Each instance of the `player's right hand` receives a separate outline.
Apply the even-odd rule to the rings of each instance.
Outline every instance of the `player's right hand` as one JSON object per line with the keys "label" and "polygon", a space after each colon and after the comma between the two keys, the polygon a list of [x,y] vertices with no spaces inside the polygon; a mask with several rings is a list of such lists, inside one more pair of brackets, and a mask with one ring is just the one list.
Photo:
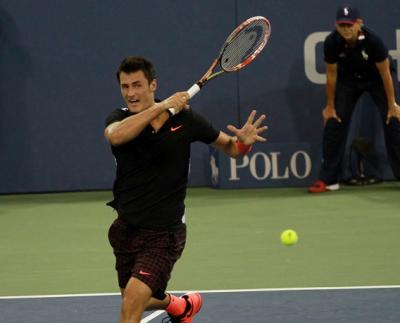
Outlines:
{"label": "player's right hand", "polygon": [[182,109],[189,109],[188,100],[190,99],[189,94],[185,91],[181,92],[178,92],[169,97],[163,101],[162,102],[165,110],[170,109],[174,109],[175,113],[179,113]]}

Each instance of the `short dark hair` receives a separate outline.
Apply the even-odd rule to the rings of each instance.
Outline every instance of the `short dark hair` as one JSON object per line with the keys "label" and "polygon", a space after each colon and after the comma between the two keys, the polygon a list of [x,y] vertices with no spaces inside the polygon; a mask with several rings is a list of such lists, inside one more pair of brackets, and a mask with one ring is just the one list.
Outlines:
{"label": "short dark hair", "polygon": [[155,69],[153,63],[146,59],[146,58],[138,56],[129,56],[124,59],[121,63],[118,69],[116,74],[118,82],[120,82],[120,74],[121,72],[128,73],[132,73],[140,71],[142,71],[144,74],[149,83],[155,79],[156,78],[156,74]]}

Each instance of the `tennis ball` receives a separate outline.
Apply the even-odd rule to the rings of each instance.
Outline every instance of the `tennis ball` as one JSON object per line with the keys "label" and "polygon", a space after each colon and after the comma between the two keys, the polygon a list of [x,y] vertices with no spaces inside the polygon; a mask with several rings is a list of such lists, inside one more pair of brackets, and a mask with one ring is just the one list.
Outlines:
{"label": "tennis ball", "polygon": [[282,232],[280,237],[282,244],[286,245],[287,246],[291,246],[297,243],[298,239],[298,235],[297,234],[294,230],[290,229],[289,229]]}

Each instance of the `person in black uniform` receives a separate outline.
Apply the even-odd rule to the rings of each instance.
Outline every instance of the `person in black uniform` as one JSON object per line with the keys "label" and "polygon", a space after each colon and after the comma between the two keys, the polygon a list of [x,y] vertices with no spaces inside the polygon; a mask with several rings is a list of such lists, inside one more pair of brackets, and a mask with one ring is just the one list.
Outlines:
{"label": "person in black uniform", "polygon": [[323,137],[323,159],[319,179],[308,189],[310,193],[319,193],[339,189],[338,181],[350,123],[355,106],[362,93],[368,92],[379,109],[384,129],[384,135],[388,157],[395,177],[400,180],[400,109],[396,101],[397,82],[394,64],[388,54],[388,50],[378,35],[370,29],[364,26],[358,9],[350,5],[344,5],[337,10],[336,19],[336,30],[328,35],[324,43],[324,51],[327,81],[326,86],[326,105],[323,111],[323,118],[325,126]]}
{"label": "person in black uniform", "polygon": [[[209,144],[233,157],[245,154],[256,141],[267,141],[259,134],[268,128],[262,125],[265,115],[256,118],[256,111],[252,111],[245,125],[240,130],[229,124],[228,129],[234,133],[234,137],[216,129],[205,119],[188,107],[189,96],[187,92],[178,92],[160,102],[156,102],[155,97],[157,82],[153,64],[143,57],[127,57],[122,61],[117,72],[117,77],[126,107],[114,110],[106,119],[105,137],[111,145],[111,149],[117,164],[116,177],[113,188],[114,200],[107,203],[117,211],[118,217],[109,228],[109,240],[116,258],[116,268],[122,296],[120,323],[140,322],[144,309],[165,309],[171,322],[191,322],[200,309],[203,302],[199,293],[186,294],[180,297],[165,293],[173,266],[181,255],[186,241],[185,208],[184,202],[188,179],[190,148],[192,142],[199,141]],[[171,108],[175,109],[175,116],[170,112]]]}

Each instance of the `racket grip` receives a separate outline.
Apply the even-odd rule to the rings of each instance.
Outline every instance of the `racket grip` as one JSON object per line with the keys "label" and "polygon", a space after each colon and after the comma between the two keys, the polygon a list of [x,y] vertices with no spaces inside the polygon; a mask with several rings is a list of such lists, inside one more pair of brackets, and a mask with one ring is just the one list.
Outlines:
{"label": "racket grip", "polygon": [[188,93],[190,98],[191,98],[195,95],[200,91],[200,87],[197,83],[195,84],[188,89],[187,92]]}
{"label": "racket grip", "polygon": [[[187,90],[187,92],[189,96],[189,98],[191,98],[195,95],[200,91],[200,86],[197,84],[195,84]],[[168,109],[172,115],[174,115],[176,114],[176,110],[174,108],[170,108]]]}

